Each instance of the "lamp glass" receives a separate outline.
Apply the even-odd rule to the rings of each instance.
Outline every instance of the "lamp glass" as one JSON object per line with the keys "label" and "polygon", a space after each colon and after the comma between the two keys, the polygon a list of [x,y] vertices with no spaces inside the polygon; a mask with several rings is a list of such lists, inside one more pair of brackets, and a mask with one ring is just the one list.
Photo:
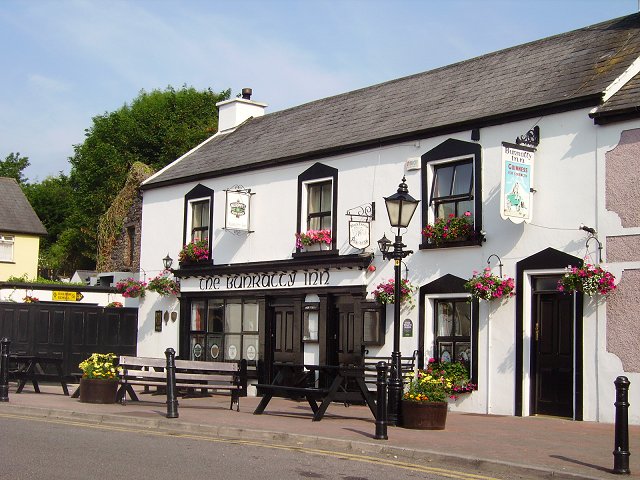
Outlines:
{"label": "lamp glass", "polygon": [[385,203],[391,226],[397,228],[406,228],[409,224],[414,214],[419,202],[411,197],[409,194],[397,193],[393,195],[385,198]]}
{"label": "lamp glass", "polygon": [[379,250],[383,253],[389,252],[388,251],[392,241],[388,240],[385,233],[382,238],[377,242],[378,244]]}
{"label": "lamp glass", "polygon": [[163,264],[165,268],[167,270],[171,268],[173,261],[173,259],[167,254],[168,255],[164,258],[163,259]]}

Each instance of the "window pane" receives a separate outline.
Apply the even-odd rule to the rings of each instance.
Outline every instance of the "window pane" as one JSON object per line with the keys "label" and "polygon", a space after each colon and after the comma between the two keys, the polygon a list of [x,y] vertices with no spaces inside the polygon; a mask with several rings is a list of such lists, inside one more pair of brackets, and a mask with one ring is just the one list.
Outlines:
{"label": "window pane", "polygon": [[323,184],[322,189],[321,211],[328,212],[332,211],[332,187],[331,182]]}
{"label": "window pane", "polygon": [[253,332],[258,331],[258,307],[257,303],[244,303],[243,326],[243,331],[247,332]]}
{"label": "window pane", "polygon": [[208,332],[223,332],[224,306],[222,301],[218,300],[209,301],[208,323],[207,328]]}
{"label": "window pane", "polygon": [[449,336],[453,335],[453,326],[454,322],[453,313],[453,304],[450,302],[437,302],[437,336]]}
{"label": "window pane", "polygon": [[205,354],[204,347],[205,335],[191,335],[191,360],[204,360]]}
{"label": "window pane", "polygon": [[305,311],[303,314],[303,340],[310,341],[318,341],[318,311]]}
{"label": "window pane", "polygon": [[450,342],[443,342],[439,344],[439,358],[441,362],[451,362],[453,357],[453,344]]}
{"label": "window pane", "polygon": [[191,304],[191,331],[203,331],[205,328],[205,317],[206,313],[205,308],[205,301],[193,301]]}
{"label": "window pane", "polygon": [[257,360],[259,351],[259,335],[244,335],[243,338],[243,353],[242,358],[247,360],[249,363],[253,362],[254,364]]}
{"label": "window pane", "polygon": [[458,202],[457,207],[457,211],[456,215],[458,216],[462,216],[465,212],[469,211],[472,215],[470,218],[473,219],[473,214],[474,212],[473,205],[473,201],[469,200],[464,200],[466,201],[462,201]]}
{"label": "window pane", "polygon": [[453,177],[454,170],[454,166],[443,166],[435,169],[435,173],[434,190],[431,198],[436,198],[450,195]]}
{"label": "window pane", "polygon": [[311,230],[318,230],[324,228],[322,227],[323,223],[322,224],[323,217],[314,217],[309,219],[308,224],[308,229]]}
{"label": "window pane", "polygon": [[232,361],[235,360],[235,361],[239,360],[242,353],[241,338],[243,337],[240,335],[225,335],[225,341],[224,360]]}
{"label": "window pane", "polygon": [[225,313],[225,327],[224,329],[226,333],[232,332],[236,332],[240,333],[242,325],[242,306],[240,302],[236,301],[237,303],[228,302],[226,306]]}
{"label": "window pane", "polygon": [[466,164],[460,164],[455,167],[455,174],[452,195],[470,194],[471,185],[472,185],[473,168],[471,162]]}
{"label": "window pane", "polygon": [[466,342],[460,342],[455,345],[455,358],[457,361],[461,361],[468,365],[471,359],[471,348],[470,343]]}
{"label": "window pane", "polygon": [[218,361],[222,360],[223,344],[223,340],[222,335],[209,335],[207,338],[207,348],[206,357],[207,361]]}
{"label": "window pane", "polygon": [[455,208],[455,202],[451,202],[449,203],[442,203],[437,205],[436,212],[436,218],[442,218],[446,219],[451,214],[456,215]]}
{"label": "window pane", "polygon": [[380,341],[379,335],[380,329],[380,313],[375,311],[364,311],[363,320],[364,320],[363,331],[363,339],[365,343],[379,343]]}
{"label": "window pane", "polygon": [[455,305],[456,328],[455,335],[460,336],[470,336],[471,328],[471,304],[465,301],[466,302],[456,302]]}
{"label": "window pane", "polygon": [[308,185],[308,213],[317,213],[321,211],[321,185],[318,184]]}

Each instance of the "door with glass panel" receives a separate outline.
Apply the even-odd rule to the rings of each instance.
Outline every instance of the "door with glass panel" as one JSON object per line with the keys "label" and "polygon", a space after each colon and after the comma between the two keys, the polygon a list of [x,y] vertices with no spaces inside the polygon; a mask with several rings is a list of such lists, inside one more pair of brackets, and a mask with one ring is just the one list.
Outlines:
{"label": "door with glass panel", "polygon": [[471,303],[465,298],[460,299],[444,299],[435,301],[435,317],[434,321],[435,333],[435,340],[434,357],[443,362],[449,362],[460,361],[466,364],[469,369],[471,358]]}
{"label": "door with glass panel", "polygon": [[211,300],[192,300],[191,305],[190,346],[190,359],[201,361],[239,361],[246,358],[248,366],[256,364],[259,349],[258,332],[258,307],[256,302],[238,299],[213,299]]}

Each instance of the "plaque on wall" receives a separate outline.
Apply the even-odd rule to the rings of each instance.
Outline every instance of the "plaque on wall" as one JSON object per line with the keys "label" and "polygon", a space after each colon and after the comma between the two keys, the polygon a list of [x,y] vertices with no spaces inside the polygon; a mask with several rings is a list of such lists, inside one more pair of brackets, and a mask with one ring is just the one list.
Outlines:
{"label": "plaque on wall", "polygon": [[157,332],[161,332],[162,330],[162,311],[158,310],[159,311],[155,311],[155,331]]}
{"label": "plaque on wall", "polygon": [[403,320],[402,329],[402,336],[405,337],[413,337],[413,324],[412,320],[408,319]]}

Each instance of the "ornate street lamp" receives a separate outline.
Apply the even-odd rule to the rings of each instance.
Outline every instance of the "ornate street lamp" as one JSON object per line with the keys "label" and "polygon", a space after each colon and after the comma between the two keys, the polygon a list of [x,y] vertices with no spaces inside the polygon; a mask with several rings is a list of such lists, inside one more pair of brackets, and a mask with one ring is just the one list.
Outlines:
{"label": "ornate street lamp", "polygon": [[167,253],[167,256],[163,258],[163,263],[165,270],[169,270],[171,268],[173,261],[173,259]]}
{"label": "ornate street lamp", "polygon": [[[403,389],[403,385],[401,369],[400,332],[401,266],[402,259],[414,252],[410,250],[403,250],[406,245],[402,243],[401,229],[408,226],[420,201],[410,196],[404,175],[396,193],[384,199],[391,226],[398,229],[393,244],[385,236],[377,242],[384,259],[394,260],[394,329],[391,373],[389,381],[388,398],[388,422],[393,425],[399,425],[401,418],[400,408]],[[389,246],[393,246],[393,250],[389,251]]]}

